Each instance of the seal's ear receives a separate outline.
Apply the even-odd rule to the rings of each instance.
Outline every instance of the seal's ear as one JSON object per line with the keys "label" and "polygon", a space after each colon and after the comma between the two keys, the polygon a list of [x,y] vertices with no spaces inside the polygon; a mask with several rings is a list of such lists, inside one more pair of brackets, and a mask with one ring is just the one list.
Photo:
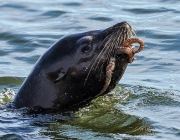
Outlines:
{"label": "seal's ear", "polygon": [[65,75],[65,71],[64,73],[63,69],[59,69],[59,70],[47,73],[46,75],[49,80],[55,83],[56,83],[62,79]]}
{"label": "seal's ear", "polygon": [[56,83],[61,79],[64,77],[65,73],[64,72],[60,72],[62,73],[59,73],[58,77],[55,79],[54,83]]}

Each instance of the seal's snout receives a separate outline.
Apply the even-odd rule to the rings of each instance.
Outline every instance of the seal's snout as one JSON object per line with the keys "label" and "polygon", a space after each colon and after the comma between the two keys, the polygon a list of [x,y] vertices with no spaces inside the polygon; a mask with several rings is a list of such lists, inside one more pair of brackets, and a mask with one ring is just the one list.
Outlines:
{"label": "seal's snout", "polygon": [[132,30],[132,26],[127,22],[124,22],[124,27],[130,30]]}
{"label": "seal's snout", "polygon": [[128,22],[124,21],[123,23],[122,21],[122,26],[126,27],[127,28],[131,28],[131,26]]}

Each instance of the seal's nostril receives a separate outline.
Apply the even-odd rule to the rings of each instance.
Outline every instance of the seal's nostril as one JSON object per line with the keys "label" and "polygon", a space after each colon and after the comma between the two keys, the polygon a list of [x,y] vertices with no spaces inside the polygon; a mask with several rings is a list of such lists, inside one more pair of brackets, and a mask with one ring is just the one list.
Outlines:
{"label": "seal's nostril", "polygon": [[127,22],[122,22],[125,24],[123,26],[128,29],[132,29],[131,25]]}
{"label": "seal's nostril", "polygon": [[125,21],[120,23],[119,23],[113,26],[115,28],[120,28],[124,27],[125,28],[132,29],[131,25],[127,22]]}
{"label": "seal's nostril", "polygon": [[125,21],[121,23],[125,24],[129,24],[128,23],[127,21]]}

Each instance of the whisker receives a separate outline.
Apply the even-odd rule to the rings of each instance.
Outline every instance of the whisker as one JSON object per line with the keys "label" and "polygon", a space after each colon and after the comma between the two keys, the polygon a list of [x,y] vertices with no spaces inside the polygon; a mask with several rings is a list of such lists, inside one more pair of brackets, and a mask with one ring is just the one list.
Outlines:
{"label": "whisker", "polygon": [[137,37],[137,35],[135,30],[132,30],[132,35],[135,37]]}
{"label": "whisker", "polygon": [[[89,76],[91,71],[92,71],[93,68],[96,63],[96,62],[101,55],[105,48],[106,50],[106,48],[105,46],[98,55],[95,60],[91,66],[86,78],[84,84],[85,85],[87,80]],[[110,35],[106,37],[101,44],[105,43],[104,42]]]}
{"label": "whisker", "polygon": [[[106,51],[108,51],[107,54],[107,61],[108,63],[113,53],[115,53],[115,47],[118,43],[118,41],[120,37],[121,36],[117,36],[121,33],[120,32],[118,29],[117,33],[113,34],[112,38],[113,36],[113,38],[110,43],[112,44],[110,44],[108,43],[106,47],[107,47]],[[103,67],[104,62],[102,65]],[[106,53],[105,51],[104,53]]]}
{"label": "whisker", "polygon": [[[104,41],[98,43],[98,46],[104,46],[93,62],[90,67],[87,75],[85,79],[84,85],[85,85],[89,77],[92,70],[95,71],[100,71],[100,73],[102,73],[104,64],[106,62],[108,63],[111,57],[114,56],[115,52],[115,48],[116,46],[120,46],[124,41],[131,37],[132,33],[133,34],[137,35],[136,34],[134,30],[132,32],[132,28],[126,28],[124,27],[120,28],[118,27],[116,32],[114,32],[105,37],[106,38],[102,40]],[[101,66],[98,65],[101,63]],[[101,74],[100,75],[100,80],[101,78]],[[102,58],[105,57],[107,58]],[[113,30],[113,27],[112,28]]]}
{"label": "whisker", "polygon": [[[111,43],[111,39],[113,36],[112,34],[109,39],[106,43],[102,51],[100,52],[102,53],[100,58],[102,58],[102,56],[105,56],[103,54],[107,53],[105,52],[108,51],[109,43]],[[97,61],[97,66],[96,64],[95,71],[97,68],[98,64],[99,64],[101,59],[98,60],[100,61]]]}

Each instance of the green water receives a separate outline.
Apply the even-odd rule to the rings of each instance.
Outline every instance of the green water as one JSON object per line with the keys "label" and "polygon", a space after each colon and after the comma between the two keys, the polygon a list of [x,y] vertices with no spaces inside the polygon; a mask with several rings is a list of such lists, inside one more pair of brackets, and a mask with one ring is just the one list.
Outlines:
{"label": "green water", "polygon": [[[180,2],[173,0],[154,0],[150,1],[124,0],[58,0],[50,1],[42,0],[38,1],[32,0],[2,0],[0,3],[0,82],[0,139],[71,139],[97,139],[101,140],[118,139],[148,139],[179,140],[180,136],[180,85],[180,70],[179,72],[180,60],[179,55],[180,49],[179,45],[180,35],[180,15]],[[136,56],[136,60],[131,64],[129,64],[123,77],[115,89],[110,94],[93,100],[89,106],[81,109],[77,112],[73,112],[50,114],[28,115],[23,113],[23,110],[15,110],[7,109],[4,105],[6,102],[11,101],[23,82],[30,72],[38,58],[53,44],[60,38],[65,35],[99,29],[104,29],[122,21],[128,21],[133,27],[136,32],[136,36],[142,39],[145,43],[145,49]]]}

